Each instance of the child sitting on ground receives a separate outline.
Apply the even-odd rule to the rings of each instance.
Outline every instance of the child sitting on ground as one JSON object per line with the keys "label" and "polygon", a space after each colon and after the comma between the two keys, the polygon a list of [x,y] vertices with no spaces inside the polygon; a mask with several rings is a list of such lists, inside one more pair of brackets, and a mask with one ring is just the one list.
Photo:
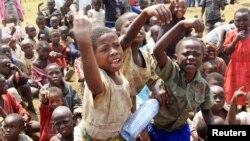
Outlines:
{"label": "child sitting on ground", "polygon": [[31,69],[32,79],[36,84],[37,82],[38,87],[40,88],[44,85],[48,83],[47,76],[46,78],[45,70],[46,66],[50,63],[49,58],[50,49],[49,47],[49,43],[48,43],[45,41],[40,41],[37,45],[37,49],[38,57],[32,64]]}
{"label": "child sitting on ground", "polygon": [[51,141],[72,141],[74,140],[73,133],[73,117],[72,113],[68,107],[64,106],[59,106],[53,111],[52,116],[52,122],[55,128],[58,133],[49,140]]}
{"label": "child sitting on ground", "polygon": [[52,126],[51,119],[52,113],[55,108],[59,106],[63,105],[63,95],[61,89],[60,89],[57,87],[51,87],[46,91],[42,91],[40,101],[41,103],[39,107],[40,115],[40,141],[49,141],[52,136],[56,135],[56,132]]}
{"label": "child sitting on ground", "polygon": [[[210,90],[215,100],[215,104],[213,106],[211,110],[212,110],[214,120],[214,124],[216,124],[223,125],[226,119],[227,114],[229,109],[224,106],[225,102],[225,98],[224,89],[220,86],[212,85],[214,86],[210,86]],[[194,115],[193,122],[191,128],[192,135],[191,137],[191,141],[196,141],[201,138],[206,141],[207,141],[208,130],[204,120],[204,118],[200,110],[195,116]]]}
{"label": "child sitting on ground", "polygon": [[23,117],[18,114],[14,113],[8,115],[7,116],[4,121],[3,126],[4,135],[7,141],[34,141],[31,138],[23,133],[21,132],[24,130],[25,122],[23,118]]}
{"label": "child sitting on ground", "polygon": [[37,39],[35,38],[36,36],[36,28],[32,25],[27,25],[25,28],[26,33],[28,36],[28,38],[32,43],[35,50],[37,46]]}
{"label": "child sitting on ground", "polygon": [[63,76],[67,76],[66,75],[68,64],[66,58],[67,54],[66,51],[66,47],[60,43],[60,34],[59,30],[52,30],[50,33],[50,41],[51,39],[50,47],[50,51],[51,49],[49,56],[50,54],[50,59],[52,63],[56,63],[57,64],[61,67],[63,74]]}
{"label": "child sitting on ground", "polygon": [[64,104],[65,106],[69,107],[72,112],[75,113],[79,113],[79,111],[81,108],[82,102],[80,98],[76,92],[71,85],[63,80],[60,66],[54,63],[53,63],[46,65],[45,72],[46,76],[49,82],[49,83],[45,85],[40,89],[40,93],[39,97],[41,100],[41,93],[42,93],[47,90],[51,87],[57,87],[61,89],[63,94]]}

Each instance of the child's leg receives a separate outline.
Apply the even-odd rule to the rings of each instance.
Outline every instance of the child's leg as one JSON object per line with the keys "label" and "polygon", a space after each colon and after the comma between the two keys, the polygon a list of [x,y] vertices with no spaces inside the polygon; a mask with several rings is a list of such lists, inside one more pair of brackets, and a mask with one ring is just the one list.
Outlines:
{"label": "child's leg", "polygon": [[28,105],[27,109],[34,113],[36,113],[35,110],[33,103],[33,96],[32,95],[30,86],[27,84],[25,84],[21,86],[20,85],[19,89],[21,93],[27,100]]}

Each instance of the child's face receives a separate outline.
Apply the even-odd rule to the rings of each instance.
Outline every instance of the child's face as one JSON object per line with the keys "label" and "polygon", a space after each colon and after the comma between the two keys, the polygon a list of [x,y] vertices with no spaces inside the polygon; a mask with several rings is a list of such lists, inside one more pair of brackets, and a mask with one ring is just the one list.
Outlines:
{"label": "child's face", "polygon": [[55,115],[53,119],[54,125],[58,133],[59,132],[63,137],[67,137],[73,134],[73,122],[72,115],[67,115],[68,114],[64,115]]}
{"label": "child's face", "polygon": [[174,10],[174,14],[178,19],[182,19],[185,14],[186,10],[186,2],[183,0],[179,1],[178,4],[177,2]]}
{"label": "child's face", "polygon": [[5,135],[5,137],[8,139],[6,140],[10,140],[19,136],[19,135],[22,130],[22,126],[20,126],[20,123],[13,118],[9,118],[5,119],[4,123],[3,128]]}
{"label": "child's face", "polygon": [[10,59],[12,58],[11,48],[7,46],[2,46],[0,50],[0,54],[1,53],[5,55]]}
{"label": "child's face", "polygon": [[4,59],[0,60],[0,74],[5,75],[5,76],[9,75],[11,70],[10,71],[11,60],[6,58],[7,59]]}
{"label": "child's face", "polygon": [[59,24],[58,19],[56,18],[52,19],[51,20],[51,26],[55,29],[57,29]]}
{"label": "child's face", "polygon": [[58,66],[54,65],[50,66],[48,69],[47,67],[46,74],[46,75],[50,83],[53,84],[57,85],[61,83],[62,79],[62,74],[61,70]]}
{"label": "child's face", "polygon": [[64,30],[60,30],[60,35],[62,39],[66,40],[68,36],[69,33],[67,29],[62,29]]}
{"label": "child's face", "polygon": [[216,49],[207,43],[206,42],[205,47],[204,58],[207,60],[214,60],[216,58],[217,54],[216,53]]}
{"label": "child's face", "polygon": [[220,90],[222,89],[216,89],[218,90],[214,90],[212,91],[215,102],[215,103],[212,108],[215,110],[221,110],[223,107],[225,102],[225,98],[224,91]]}
{"label": "child's face", "polygon": [[47,48],[42,48],[38,49],[38,54],[40,59],[47,60],[49,57],[50,50],[49,47],[45,47]]}
{"label": "child's face", "polygon": [[56,94],[50,93],[48,98],[49,100],[49,105],[51,108],[53,110],[59,106],[63,105],[63,98],[58,94]]}
{"label": "child's face", "polygon": [[73,0],[65,0],[65,4],[68,6],[70,6],[73,2]]}
{"label": "child's face", "polygon": [[51,40],[53,44],[58,44],[60,40],[60,33],[58,32],[53,32],[51,35]]}
{"label": "child's face", "polygon": [[180,46],[177,53],[177,62],[184,71],[188,74],[193,75],[195,74],[197,70],[200,66],[202,62],[203,55],[203,51],[201,45],[195,41],[191,40],[185,40],[187,41],[183,41],[183,42]]}
{"label": "child's face", "polygon": [[118,71],[121,67],[122,65],[123,55],[123,51],[118,39],[117,35],[114,33],[107,33],[103,35],[97,40],[97,46],[95,50],[95,56],[99,67],[107,71],[114,72]]}
{"label": "child's face", "polygon": [[[122,24],[121,29],[121,35],[127,34],[128,30],[129,27],[132,22],[138,15],[135,13],[131,13],[129,14],[125,17],[123,18],[126,18],[126,21]],[[137,35],[133,42],[139,43],[143,42],[143,41],[145,37],[145,30],[143,26]]]}
{"label": "child's face", "polygon": [[159,31],[155,30],[151,30],[151,35],[152,39],[156,42],[157,40]]}
{"label": "child's face", "polygon": [[54,0],[50,0],[49,2],[48,0],[47,7],[49,10],[53,10],[55,6],[55,1]]}
{"label": "child's face", "polygon": [[45,28],[45,21],[43,20],[39,20],[37,21],[36,22],[36,23],[38,27],[40,30],[44,30]]}
{"label": "child's face", "polygon": [[25,43],[27,44],[23,44],[21,47],[21,48],[25,55],[33,55],[34,54],[33,50],[33,46],[32,43]]}
{"label": "child's face", "polygon": [[100,10],[101,6],[101,4],[99,0],[93,0],[93,5],[95,10],[98,11]]}
{"label": "child's face", "polygon": [[0,81],[0,94],[6,94],[7,92],[8,86],[6,82],[7,81]]}
{"label": "child's face", "polygon": [[28,32],[27,35],[28,33],[29,37],[34,38],[36,35],[36,31],[35,27],[31,27]]}
{"label": "child's face", "polygon": [[250,24],[249,25],[250,19],[250,15],[246,12],[237,12],[234,17],[234,23],[236,27],[237,27],[239,31],[246,30],[247,30]]}
{"label": "child's face", "polygon": [[213,72],[217,72],[217,70],[216,66],[215,66],[211,64],[205,64],[203,67],[203,72],[204,70],[203,74],[204,72],[204,77],[205,79],[207,75]]}

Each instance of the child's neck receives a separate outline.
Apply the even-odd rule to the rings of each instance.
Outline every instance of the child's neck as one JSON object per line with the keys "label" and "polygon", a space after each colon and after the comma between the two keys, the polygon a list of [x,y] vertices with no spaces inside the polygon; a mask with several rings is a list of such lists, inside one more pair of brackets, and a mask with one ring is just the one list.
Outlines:
{"label": "child's neck", "polygon": [[62,81],[59,83],[50,83],[52,87],[53,86],[60,88],[62,91],[63,87]]}
{"label": "child's neck", "polygon": [[62,141],[67,140],[73,140],[74,136],[73,138],[73,133],[67,136],[68,137],[63,137],[61,134],[61,137]]}
{"label": "child's neck", "polygon": [[185,80],[187,83],[191,82],[194,78],[196,74],[197,70],[194,74],[189,73],[185,73],[184,76]]}
{"label": "child's neck", "polygon": [[19,141],[19,135],[15,137],[11,137],[13,138],[6,140],[9,141]]}
{"label": "child's neck", "polygon": [[119,72],[107,72],[107,74],[117,85],[121,85],[123,83],[121,77],[120,78]]}
{"label": "child's neck", "polygon": [[59,45],[59,42],[55,42],[54,44],[52,41],[52,45],[55,47],[59,47],[60,43]]}
{"label": "child's neck", "polygon": [[29,39],[34,40],[34,37],[30,36],[28,36]]}

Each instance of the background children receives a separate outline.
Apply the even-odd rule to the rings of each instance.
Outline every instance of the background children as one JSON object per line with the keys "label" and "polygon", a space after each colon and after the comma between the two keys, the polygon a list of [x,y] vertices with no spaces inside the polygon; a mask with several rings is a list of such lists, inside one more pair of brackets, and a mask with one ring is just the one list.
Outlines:
{"label": "background children", "polygon": [[209,32],[214,28],[214,24],[221,21],[221,11],[219,10],[224,10],[225,6],[225,0],[215,0],[211,1],[207,0],[201,0],[200,4],[198,5],[202,7],[201,10],[200,20],[201,19],[203,19],[203,15],[206,10],[205,16],[206,15],[205,19],[206,21],[207,32]]}
{"label": "background children", "polygon": [[40,90],[40,94],[39,97],[41,100],[41,94],[45,91],[49,89],[51,87],[57,87],[61,89],[63,94],[64,104],[65,106],[69,107],[72,112],[75,113],[75,111],[77,111],[81,109],[81,103],[82,103],[80,98],[79,97],[76,93],[76,92],[71,85],[63,80],[62,76],[61,69],[57,64],[53,63],[46,65],[45,72],[46,76],[49,82],[50,83],[45,84]]}
{"label": "background children", "polygon": [[209,86],[215,85],[223,87],[224,85],[224,79],[222,75],[220,73],[216,72],[211,72],[213,73],[209,73],[206,78],[206,82],[207,81]]}
{"label": "background children", "polygon": [[73,121],[72,117],[73,117],[72,113],[68,107],[64,106],[59,106],[53,111],[52,116],[52,121],[54,126],[58,133],[49,140],[52,141],[72,141],[74,140],[73,133]]}
{"label": "background children", "polygon": [[21,132],[24,130],[24,126],[25,122],[23,118],[18,114],[13,113],[11,114],[10,114],[5,118],[3,126],[4,134],[7,140],[8,141],[33,141],[32,139],[23,133]]}
{"label": "background children", "polygon": [[40,41],[39,43],[38,41],[37,48],[38,58],[33,62],[31,68],[32,79],[36,84],[37,82],[38,87],[40,88],[44,85],[48,83],[47,76],[46,78],[45,70],[46,66],[50,63],[49,58],[50,49],[49,47],[49,43],[48,43],[45,41]]}
{"label": "background children", "polygon": [[87,13],[88,16],[91,20],[93,27],[101,27],[105,26],[105,13],[104,9],[101,8],[101,0],[92,0],[93,9],[90,9]]}
{"label": "background children", "polygon": [[93,32],[91,31],[92,27],[91,22],[85,17],[81,13],[77,14],[75,9],[72,6],[72,10],[74,13],[74,32],[76,40],[79,45],[79,49],[81,53],[82,61],[84,66],[83,69],[85,77],[86,83],[87,84],[85,88],[82,118],[82,122],[80,124],[74,131],[74,140],[88,140],[88,138],[92,139],[101,140],[105,140],[109,139],[116,140],[120,140],[119,131],[123,123],[124,123],[131,113],[132,104],[131,102],[129,90],[129,84],[121,72],[119,71],[121,67],[123,58],[123,52],[122,48],[119,43],[117,35],[110,28],[101,27],[94,29]]}
{"label": "background children", "polygon": [[32,25],[27,25],[25,28],[26,34],[28,35],[28,39],[31,40],[31,41],[33,44],[34,49],[38,48],[37,47],[37,41],[35,37],[36,37],[36,28]]}
{"label": "background children", "polygon": [[[223,125],[226,119],[227,113],[228,113],[228,109],[225,109],[224,106],[225,102],[225,98],[224,89],[220,86],[212,85],[214,86],[210,86],[210,90],[215,100],[215,104],[213,106],[211,110],[212,110],[214,120],[215,124]],[[205,140],[209,140],[207,139],[208,135],[208,131],[207,126],[205,123],[204,118],[200,110],[198,113],[196,113],[193,119],[193,123],[191,127],[191,131],[192,133],[191,137],[191,141],[196,141],[200,138],[204,139]]]}
{"label": "background children", "polygon": [[39,107],[40,115],[40,141],[49,141],[52,136],[56,135],[56,132],[54,128],[52,127],[51,118],[53,110],[57,107],[63,105],[63,95],[61,89],[60,89],[57,87],[51,87],[47,90],[49,91],[42,91],[40,101],[41,103]]}
{"label": "background children", "polygon": [[[234,23],[236,27],[237,28],[228,32],[227,31],[226,38],[224,44],[224,49],[226,54],[230,55],[230,59],[224,78],[225,82],[224,87],[226,95],[226,100],[227,104],[229,104],[233,95],[233,94],[239,87],[243,86],[245,87],[245,91],[250,91],[250,87],[249,78],[248,80],[250,70],[249,65],[250,55],[249,57],[250,49],[250,32],[249,28],[250,18],[250,13],[249,9],[245,8],[241,8],[236,11],[234,15]],[[245,107],[246,102],[246,98],[247,97],[243,96],[237,100],[237,105],[241,105]],[[239,71],[240,69],[240,73],[235,73]]]}
{"label": "background children", "polygon": [[37,39],[40,40],[41,38],[41,34],[45,34],[45,39],[48,43],[49,41],[49,30],[50,32],[49,26],[48,28],[45,24],[45,19],[43,15],[38,15],[36,19],[36,24],[39,29],[38,32]]}
{"label": "background children", "polygon": [[194,28],[197,33],[203,32],[204,26],[200,20],[196,19],[187,19],[179,22],[171,29],[156,43],[156,47],[154,50],[154,54],[157,64],[156,72],[164,81],[165,90],[168,89],[168,96],[169,94],[168,104],[161,106],[159,113],[155,116],[153,124],[148,126],[149,133],[151,141],[178,140],[182,141],[186,140],[190,140],[190,131],[188,123],[187,125],[187,120],[189,116],[189,112],[195,112],[198,107],[200,107],[205,121],[207,125],[212,124],[213,120],[212,114],[210,110],[214,103],[214,99],[210,93],[209,88],[206,81],[202,77],[198,69],[200,66],[202,61],[204,49],[203,43],[198,39],[192,37],[186,38],[182,40],[177,44],[176,49],[176,61],[172,61],[164,52],[165,49],[178,34],[178,33],[186,28]]}
{"label": "background children", "polygon": [[51,39],[50,48],[50,59],[52,63],[56,63],[61,67],[63,74],[63,76],[65,76],[67,71],[67,68],[68,64],[66,58],[66,47],[64,45],[60,44],[60,34],[59,30],[51,30],[50,35],[50,41]]}

